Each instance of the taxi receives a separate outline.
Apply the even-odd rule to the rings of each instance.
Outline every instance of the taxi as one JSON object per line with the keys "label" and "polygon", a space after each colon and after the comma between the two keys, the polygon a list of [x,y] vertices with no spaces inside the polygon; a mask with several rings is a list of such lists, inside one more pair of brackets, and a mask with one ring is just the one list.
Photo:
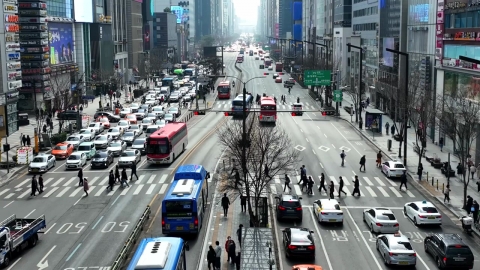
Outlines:
{"label": "taxi", "polygon": [[126,120],[131,124],[137,124],[137,118],[135,114],[128,114],[125,116],[125,120]]}
{"label": "taxi", "polygon": [[74,146],[65,142],[60,142],[62,143],[58,143],[53,149],[51,153],[53,155],[57,158],[55,159],[65,159],[69,157],[73,152],[74,150]]}
{"label": "taxi", "polygon": [[425,201],[417,201],[415,202],[410,202],[404,205],[404,213],[406,217],[412,220],[415,225],[431,224],[442,225],[442,217],[436,208],[431,202]]}
{"label": "taxi", "polygon": [[292,268],[292,270],[322,270],[324,269],[320,266],[311,264],[303,264],[299,265],[294,265]]}
{"label": "taxi", "polygon": [[99,116],[96,120],[96,122],[101,123],[104,127],[105,129],[109,129],[110,127],[110,122],[108,118],[109,117],[103,116]]}
{"label": "taxi", "polygon": [[338,201],[334,199],[319,199],[314,202],[313,205],[314,212],[316,216],[319,223],[338,223],[343,225],[344,216],[343,211],[340,207]]}
{"label": "taxi", "polygon": [[387,161],[382,164],[381,169],[382,173],[383,173],[389,178],[397,177],[401,177],[406,171],[406,169],[402,162],[397,160],[390,160],[392,161]]}
{"label": "taxi", "polygon": [[415,266],[416,264],[417,255],[410,242],[409,238],[399,233],[383,235],[378,235],[376,242],[376,248],[379,252],[383,258],[386,265],[402,265]]}

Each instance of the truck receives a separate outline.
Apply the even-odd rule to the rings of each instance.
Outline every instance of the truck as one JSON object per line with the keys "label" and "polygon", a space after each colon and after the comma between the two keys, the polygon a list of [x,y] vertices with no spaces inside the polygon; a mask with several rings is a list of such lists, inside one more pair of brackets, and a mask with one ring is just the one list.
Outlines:
{"label": "truck", "polygon": [[275,71],[278,72],[282,72],[283,70],[283,63],[281,62],[276,62],[276,64]]}
{"label": "truck", "polygon": [[11,262],[13,257],[18,254],[23,250],[27,249],[27,248],[36,246],[38,239],[38,234],[41,230],[46,228],[45,214],[36,219],[18,218],[14,214],[8,218],[0,223],[0,266],[7,267]]}

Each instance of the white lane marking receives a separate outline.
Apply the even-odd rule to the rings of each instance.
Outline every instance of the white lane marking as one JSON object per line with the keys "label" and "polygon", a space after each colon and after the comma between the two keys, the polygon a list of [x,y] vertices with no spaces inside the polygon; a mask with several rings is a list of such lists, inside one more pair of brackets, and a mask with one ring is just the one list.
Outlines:
{"label": "white lane marking", "polygon": [[61,192],[56,195],[56,197],[61,197],[69,190],[70,190],[71,187],[65,187]]}
{"label": "white lane marking", "polygon": [[344,185],[351,185],[351,182],[347,180],[349,179],[345,176],[342,176],[342,177],[344,180]]}
{"label": "white lane marking", "polygon": [[108,175],[107,177],[106,177],[97,185],[101,186],[105,185],[108,181],[109,179]]}
{"label": "white lane marking", "polygon": [[347,209],[345,209],[346,212],[349,216],[351,220],[353,225],[356,229],[358,233],[363,241],[371,256],[375,262],[378,268],[378,269],[383,270],[383,269],[379,262],[373,253],[373,252],[366,240],[363,233],[358,226],[350,212],[347,207]]}
{"label": "white lane marking", "polygon": [[50,183],[50,182],[54,180],[54,178],[50,178],[44,181],[44,185],[46,185]]}
{"label": "white lane marking", "polygon": [[406,192],[408,196],[413,198],[414,197],[416,196],[408,190],[406,190]]}
{"label": "white lane marking", "polygon": [[334,176],[329,176],[330,180],[334,183],[334,186],[338,186],[339,185],[337,181]]}
{"label": "white lane marking", "polygon": [[69,196],[69,197],[73,197],[81,191],[83,190],[83,188],[77,187],[74,192],[72,192]]}
{"label": "white lane marking", "polygon": [[364,188],[369,192],[372,197],[377,197],[376,193],[374,191],[371,187],[367,186]]}
{"label": "white lane marking", "polygon": [[151,175],[148,181],[147,180],[147,184],[152,184],[155,178],[155,175]]}
{"label": "white lane marking", "polygon": [[36,211],[36,209],[33,209],[32,211],[25,216],[24,217],[24,218],[28,218],[31,214],[34,214],[32,213]]}
{"label": "white lane marking", "polygon": [[384,197],[390,197],[389,194],[385,191],[383,187],[377,187],[377,189],[381,192]]}
{"label": "white lane marking", "polygon": [[89,185],[93,185],[100,177],[94,177],[93,179],[88,181]]}
{"label": "white lane marking", "polygon": [[317,235],[320,240],[320,241],[322,248],[323,251],[326,258],[326,260],[330,270],[334,270],[333,269],[330,259],[328,255],[327,250],[322,237],[322,233],[319,228],[316,221],[317,221],[317,219],[313,213],[313,209],[310,211],[309,211],[313,219],[313,223],[315,228],[317,232]]}
{"label": "white lane marking", "polygon": [[9,191],[11,189],[7,188],[5,189],[0,191],[0,196]]}
{"label": "white lane marking", "polygon": [[160,189],[159,194],[164,194],[168,186],[168,184],[163,184],[161,188]]}
{"label": "white lane marking", "polygon": [[10,202],[3,207],[4,208],[5,208],[12,204],[14,201],[12,201]]}
{"label": "white lane marking", "polygon": [[68,186],[72,185],[75,180],[77,180],[77,177],[72,177],[71,179],[66,182],[65,182],[63,186]]}
{"label": "white lane marking", "polygon": [[130,187],[125,187],[123,191],[121,192],[120,196],[123,196],[127,194],[127,193],[130,189]]}
{"label": "white lane marking", "polygon": [[397,190],[395,187],[389,187],[392,192],[398,197],[402,197],[402,196]]}
{"label": "white lane marking", "polygon": [[136,181],[135,182],[136,184],[140,184],[144,178],[145,175],[140,175]]}
{"label": "white lane marking", "polygon": [[378,183],[380,186],[384,186],[386,185],[382,182],[384,181],[380,181],[382,180],[378,177],[374,177],[374,178]]}
{"label": "white lane marking", "polygon": [[56,182],[51,185],[53,186],[57,186],[66,178],[60,177],[62,178],[59,178]]}
{"label": "white lane marking", "polygon": [[31,190],[27,190],[16,198],[20,199],[28,195],[29,194],[31,194]]}
{"label": "white lane marking", "polygon": [[299,185],[295,184],[294,187],[295,193],[298,195],[302,195],[302,193],[301,189]]}
{"label": "white lane marking", "polygon": [[100,186],[99,190],[96,192],[94,196],[99,196],[103,194],[106,190],[107,186]]}
{"label": "white lane marking", "polygon": [[151,194],[155,188],[156,186],[156,184],[152,184],[152,186],[151,184],[146,193],[147,194]]}
{"label": "white lane marking", "polygon": [[139,184],[135,191],[134,191],[133,195],[138,195],[144,186],[144,184]]}
{"label": "white lane marking", "polygon": [[166,174],[162,175],[159,181],[159,184],[163,184],[166,180],[168,176],[169,175]]}
{"label": "white lane marking", "polygon": [[15,188],[19,188],[28,182],[32,180],[31,179],[27,179],[23,181],[19,184],[15,186]]}
{"label": "white lane marking", "polygon": [[[92,192],[92,191],[98,186],[89,186],[89,190],[87,191],[90,195]],[[83,191],[83,188],[82,189]]]}
{"label": "white lane marking", "polygon": [[344,186],[342,190],[346,192],[347,194],[343,196],[348,196],[346,197],[351,196],[351,193],[348,188]]}
{"label": "white lane marking", "polygon": [[59,189],[59,187],[55,187],[53,188],[47,193],[42,197],[46,198],[50,196],[58,189]]}
{"label": "white lane marking", "polygon": [[14,196],[15,194],[16,193],[11,193],[4,198],[7,199],[8,199]]}
{"label": "white lane marking", "polygon": [[396,187],[397,185],[395,182],[387,178],[386,179],[390,184],[391,185]]}
{"label": "white lane marking", "polygon": [[374,184],[370,181],[368,177],[363,177],[363,178],[365,181],[369,186],[373,186]]}
{"label": "white lane marking", "polygon": [[[113,196],[118,189],[119,188],[115,188],[111,191],[108,191],[107,194],[107,196]],[[118,200],[118,197],[117,198]]]}

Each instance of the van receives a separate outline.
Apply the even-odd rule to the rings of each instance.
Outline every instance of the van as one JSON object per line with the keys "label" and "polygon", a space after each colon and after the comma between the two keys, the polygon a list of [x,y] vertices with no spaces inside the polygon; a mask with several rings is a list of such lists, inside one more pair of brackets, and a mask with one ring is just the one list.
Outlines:
{"label": "van", "polygon": [[89,160],[95,155],[96,151],[95,144],[92,142],[82,142],[78,147],[77,152],[84,153],[86,154],[87,160]]}
{"label": "van", "polygon": [[167,100],[170,95],[170,87],[161,87],[160,90],[160,95],[164,95]]}
{"label": "van", "polygon": [[145,131],[145,136],[148,137],[153,133],[161,128],[159,127],[161,126],[155,125],[151,125],[147,127]]}

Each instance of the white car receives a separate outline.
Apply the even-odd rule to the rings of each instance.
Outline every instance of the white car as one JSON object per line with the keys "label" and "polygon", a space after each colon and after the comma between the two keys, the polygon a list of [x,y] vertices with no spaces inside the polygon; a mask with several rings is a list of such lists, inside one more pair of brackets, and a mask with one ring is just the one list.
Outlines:
{"label": "white car", "polygon": [[114,142],[113,140],[107,148],[114,156],[120,156],[127,148],[127,143],[120,140],[115,140]]}
{"label": "white car", "polygon": [[416,264],[417,255],[410,242],[409,238],[399,233],[393,234],[378,235],[376,242],[376,248],[379,252],[383,258],[386,265],[397,265],[402,266],[406,265],[415,266]]}
{"label": "white car", "polygon": [[381,167],[381,171],[388,177],[391,178],[396,177],[400,177],[406,172],[406,168],[405,167],[400,161],[394,161],[387,161],[383,163]]}
{"label": "white car", "polygon": [[343,211],[340,206],[337,200],[333,199],[318,199],[313,204],[313,209],[319,223],[324,223],[322,222],[331,223],[338,223],[343,224],[344,217],[343,215]]}
{"label": "white car", "polygon": [[181,98],[180,94],[176,92],[175,92],[171,94],[169,98],[169,101],[174,102],[179,102],[179,101]]}
{"label": "white car", "polygon": [[125,142],[126,142],[129,147],[137,137],[135,132],[127,130],[122,136],[120,139]]}
{"label": "white car", "polygon": [[127,150],[123,152],[119,159],[118,164],[121,167],[128,167],[132,166],[132,165],[140,162],[141,160],[141,154],[139,150]]}
{"label": "white car", "polygon": [[96,135],[96,134],[94,129],[90,129],[86,128],[88,129],[81,129],[79,133],[79,134],[84,136],[85,141],[89,141],[93,140]]}
{"label": "white car", "polygon": [[52,168],[56,165],[56,160],[54,156],[49,154],[39,153],[41,154],[39,154],[33,158],[29,165],[28,170],[30,173],[45,172]]}
{"label": "white car", "polygon": [[143,134],[143,129],[138,125],[131,125],[128,130],[128,131],[133,132],[134,132],[136,137],[137,137]]}
{"label": "white car", "polygon": [[147,101],[143,104],[149,105],[151,107],[158,105],[157,104],[156,100],[145,100]]}
{"label": "white car", "polygon": [[185,96],[188,91],[188,87],[183,87],[179,89],[180,94],[182,97]]}
{"label": "white car", "polygon": [[138,111],[140,104],[138,103],[131,103],[130,106],[129,106],[132,111],[132,113],[134,113]]}
{"label": "white car", "polygon": [[85,135],[75,134],[68,137],[65,142],[68,144],[69,144],[73,145],[74,149],[77,149],[80,144],[85,141]]}
{"label": "white car", "polygon": [[152,118],[148,117],[149,118],[144,118],[140,124],[141,125],[143,130],[146,130],[148,126],[152,125],[154,123],[155,119],[156,118]]}
{"label": "white car", "polygon": [[145,109],[138,109],[137,112],[134,113],[134,114],[138,120],[140,120],[144,119],[145,116],[147,112]]}
{"label": "white car", "polygon": [[97,150],[102,149],[106,149],[109,145],[111,141],[112,140],[110,135],[100,135],[96,137],[95,137],[94,141],[95,147]]}
{"label": "white car", "polygon": [[188,92],[188,96],[189,94],[192,100],[195,98],[196,94],[196,90],[191,90]]}
{"label": "white car", "polygon": [[128,114],[131,114],[132,112],[131,108],[123,108],[120,112],[120,117],[123,118]]}
{"label": "white car", "polygon": [[188,102],[190,102],[192,99],[191,95],[187,93],[183,98],[183,101]]}
{"label": "white car", "polygon": [[145,136],[148,137],[155,132],[161,128],[160,126],[155,125],[151,125],[147,127],[145,131]]}
{"label": "white car", "polygon": [[129,128],[130,124],[130,122],[126,120],[122,120],[117,123],[117,127],[121,129],[123,132]]}
{"label": "white car", "polygon": [[159,127],[159,128],[163,128],[167,123],[168,122],[164,119],[158,119],[160,120],[156,120],[154,124],[155,125]]}
{"label": "white car", "polygon": [[367,225],[372,233],[379,233],[383,234],[390,233],[397,233],[399,230],[399,224],[395,216],[391,210],[387,208],[382,208],[378,207],[364,210],[363,215],[363,220]]}
{"label": "white car", "polygon": [[150,113],[154,113],[158,119],[163,117],[165,113],[164,108],[160,106],[156,106],[152,108],[152,112]]}
{"label": "white car", "polygon": [[83,153],[77,152],[73,152],[69,157],[66,162],[65,165],[66,170],[73,169],[79,169],[86,165],[87,163],[87,159],[86,154],[82,152]]}
{"label": "white car", "polygon": [[123,133],[123,129],[122,129],[118,127],[114,127],[110,128],[107,132],[107,136],[108,135],[112,137],[112,139],[116,139],[120,137]]}
{"label": "white car", "polygon": [[99,134],[103,132],[104,131],[104,127],[102,123],[98,122],[93,122],[95,123],[90,123],[88,127],[88,129],[93,129],[95,132],[95,134]]}
{"label": "white car", "polygon": [[433,204],[427,201],[418,201],[416,202],[412,202],[405,204],[404,209],[404,213],[408,218],[412,220],[415,225],[428,224],[433,224],[442,225],[442,217],[441,215]]}
{"label": "white car", "polygon": [[274,68],[270,65],[268,68],[269,71],[272,71],[273,69]]}

